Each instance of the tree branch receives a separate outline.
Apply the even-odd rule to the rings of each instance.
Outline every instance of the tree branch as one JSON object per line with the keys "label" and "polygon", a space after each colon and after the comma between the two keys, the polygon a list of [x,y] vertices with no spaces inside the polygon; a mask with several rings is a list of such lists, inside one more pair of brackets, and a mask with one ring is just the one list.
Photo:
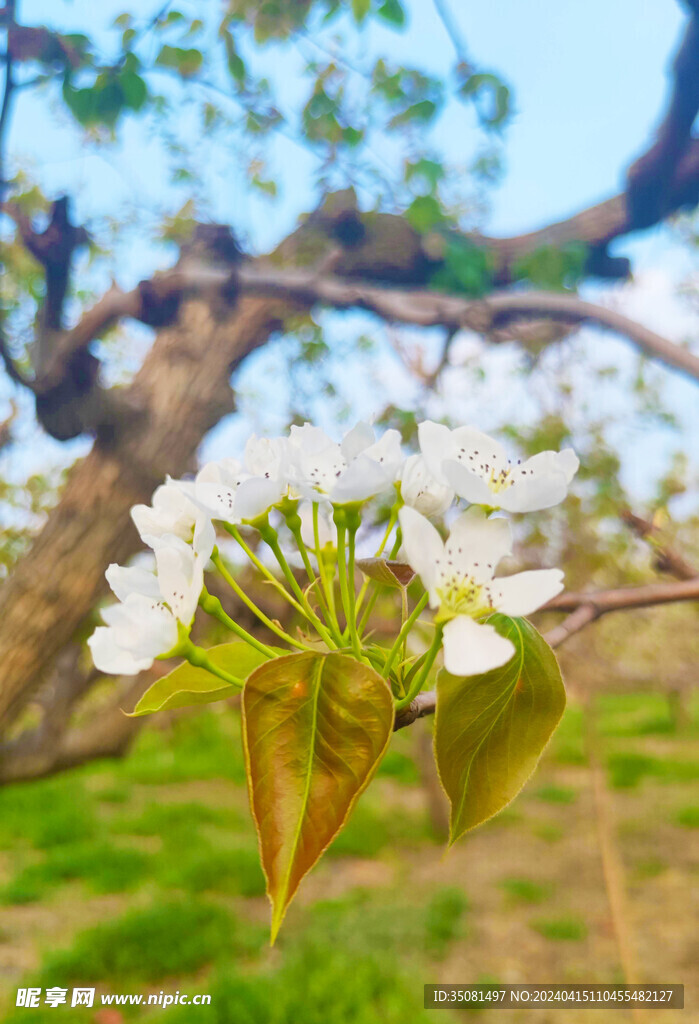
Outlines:
{"label": "tree branch", "polygon": [[[699,356],[612,309],[586,301],[573,294],[550,292],[494,292],[482,299],[473,300],[435,291],[383,287],[318,273],[312,270],[277,269],[268,265],[244,263],[234,269],[199,265],[178,268],[158,275],[129,292],[112,289],[65,335],[56,351],[57,360],[62,363],[122,317],[145,318],[144,293],[163,304],[191,295],[214,292],[259,295],[290,300],[308,306],[320,304],[336,309],[363,308],[391,322],[401,322],[421,326],[442,326],[451,330],[463,328],[473,330],[496,341],[509,340],[508,324],[519,318],[532,318],[539,321],[552,316],[557,323],[594,323],[627,339],[647,356],[699,381]],[[552,340],[560,335],[554,333],[544,340]]]}
{"label": "tree branch", "polygon": [[699,570],[684,558],[682,554],[658,538],[660,531],[654,523],[634,514],[629,510],[623,510],[620,517],[640,539],[648,540],[652,547],[655,559],[655,565],[658,570],[669,574],[680,580],[688,580],[699,577]]}
{"label": "tree branch", "polygon": [[[606,590],[563,593],[543,607],[541,611],[567,611],[571,613],[562,623],[545,634],[545,638],[552,647],[560,646],[571,636],[609,612],[684,601],[699,600],[699,577],[674,583],[649,584],[644,586],[620,588]],[[436,706],[436,692],[424,691],[417,696],[413,702],[396,715],[394,729],[398,730],[412,724],[416,719],[434,713]]]}

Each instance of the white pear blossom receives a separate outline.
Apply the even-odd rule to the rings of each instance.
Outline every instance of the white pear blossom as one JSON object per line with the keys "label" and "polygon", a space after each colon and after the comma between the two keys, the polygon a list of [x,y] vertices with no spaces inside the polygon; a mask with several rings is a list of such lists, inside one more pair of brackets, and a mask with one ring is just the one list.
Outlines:
{"label": "white pear blossom", "polygon": [[480,509],[470,509],[456,519],[446,544],[429,520],[411,508],[403,507],[399,514],[406,560],[420,577],[428,592],[430,607],[437,609],[436,622],[445,624],[443,630],[444,665],[451,674],[462,676],[475,675],[505,664],[515,652],[510,641],[500,636],[492,626],[480,620],[497,611],[514,616],[526,615],[540,607],[561,591],[563,574],[559,569],[527,571],[495,580],[494,573],[499,560],[511,552],[511,531],[507,520],[500,518],[488,519]]}
{"label": "white pear blossom", "polygon": [[408,457],[403,467],[401,478],[401,493],[404,503],[426,516],[437,516],[443,514],[451,505],[455,496],[452,488],[439,482],[432,474],[423,455],[413,455]]}
{"label": "white pear blossom", "polygon": [[210,517],[234,524],[255,519],[281,500],[288,493],[288,481],[285,471],[285,458],[284,439],[257,438],[253,436],[247,441],[244,462],[230,457],[208,463],[201,468],[193,481],[173,481],[195,505]]}
{"label": "white pear blossom", "polygon": [[191,540],[198,511],[196,507],[173,481],[169,481],[156,489],[152,497],[151,507],[140,503],[131,508],[131,517],[144,543],[149,544],[150,538],[157,538],[167,534],[173,534],[187,541]]}
{"label": "white pear blossom", "polygon": [[98,626],[88,641],[95,664],[101,671],[117,674],[134,674],[150,666],[155,657],[173,648],[178,640],[178,621],[188,628],[193,618],[203,586],[203,559],[180,537],[172,534],[153,539],[157,573],[140,566],[126,567],[111,563],[106,572],[106,578],[119,603],[106,607],[101,614],[106,626]]}
{"label": "white pear blossom", "polygon": [[150,667],[157,656],[174,648],[178,640],[177,619],[162,603],[137,593],[132,593],[121,603],[109,606],[102,611],[102,617],[106,625],[97,627],[88,641],[94,663],[100,671],[121,675],[133,675]]}
{"label": "white pear blossom", "polygon": [[452,430],[445,426],[428,420],[419,425],[418,432],[420,447],[430,471],[437,480],[455,490],[456,494],[471,503],[517,512],[535,511],[556,505],[565,498],[568,486],[579,466],[579,461],[573,450],[569,448],[560,452],[544,451],[523,462],[511,462],[501,444],[469,425]]}
{"label": "white pear blossom", "polygon": [[288,455],[292,471],[292,491],[310,501],[319,501],[319,495],[327,497],[333,505],[365,501],[387,490],[395,481],[403,461],[399,432],[388,429],[377,442],[373,429],[368,423],[360,422],[346,434],[340,444],[333,441],[319,428],[307,423],[300,427],[292,426],[288,446]]}
{"label": "white pear blossom", "polygon": [[142,504],[132,507],[131,516],[141,538],[149,547],[154,548],[166,538],[174,537],[191,544],[195,552],[205,564],[211,554],[215,541],[215,533],[209,516],[193,499],[193,495],[181,486],[181,482],[168,478],[166,484],[159,486],[153,494],[151,507]]}

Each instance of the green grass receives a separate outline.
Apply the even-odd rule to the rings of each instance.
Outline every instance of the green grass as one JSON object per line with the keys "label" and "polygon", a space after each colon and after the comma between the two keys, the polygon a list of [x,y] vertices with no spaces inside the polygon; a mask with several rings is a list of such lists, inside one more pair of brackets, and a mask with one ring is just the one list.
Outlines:
{"label": "green grass", "polygon": [[122,777],[133,782],[153,785],[220,778],[225,778],[240,784],[244,783],[245,777],[239,718],[230,714],[211,712],[177,719],[172,726],[172,732],[166,744],[154,730],[145,730],[141,733],[133,751],[122,767]]}
{"label": "green grass", "polygon": [[635,751],[616,751],[609,756],[607,763],[611,785],[617,788],[636,788],[644,778],[651,778],[664,784],[687,783],[699,780],[699,762],[691,760],[682,760],[652,757]]}
{"label": "green grass", "polygon": [[587,936],[588,930],[584,921],[573,916],[545,919],[539,919],[531,922],[531,927],[545,938],[552,941],[581,941]]}
{"label": "green grass", "polygon": [[550,784],[539,788],[534,794],[537,798],[546,802],[558,804],[569,804],[574,802],[578,797],[578,791],[572,788]]}
{"label": "green grass", "polygon": [[10,848],[13,844],[24,842],[41,849],[94,837],[97,827],[93,801],[78,778],[53,778],[28,784],[21,784],[0,789],[0,848]]}
{"label": "green grass", "polygon": [[552,844],[561,840],[564,835],[564,830],[557,824],[546,822],[541,822],[534,825],[532,829],[533,834],[544,841]]}
{"label": "green grass", "polygon": [[640,879],[649,879],[657,877],[668,869],[668,864],[664,861],[658,858],[647,858],[638,862],[634,867],[634,873]]}
{"label": "green grass", "polygon": [[200,838],[180,850],[178,854],[167,859],[158,873],[159,882],[165,887],[180,888],[193,893],[216,892],[247,897],[260,897],[265,895],[265,880],[259,861],[257,845],[215,846]]}
{"label": "green grass", "polygon": [[584,717],[583,710],[579,707],[569,705],[566,709],[562,719],[552,738],[552,752],[554,760],[561,764],[570,765],[583,765],[587,763],[587,754],[585,749],[584,732]]}
{"label": "green grass", "polygon": [[[202,826],[230,824],[230,818],[225,812],[203,803],[187,802],[168,803],[166,804],[150,801],[137,816],[124,815],[117,818],[112,822],[111,831],[141,836],[159,836],[177,842],[181,839],[188,838]],[[233,811],[231,817],[235,817]]]}
{"label": "green grass", "polygon": [[541,903],[552,896],[553,888],[551,884],[539,882],[523,877],[512,877],[500,880],[500,886],[509,898],[515,902],[533,904]]}
{"label": "green grass", "polygon": [[248,924],[242,929],[230,912],[219,906],[190,899],[186,901],[159,902],[147,907],[130,910],[122,916],[79,933],[68,949],[49,953],[44,960],[41,976],[45,985],[56,984],[56,979],[61,979],[61,983],[108,981],[113,989],[121,982],[148,982],[175,975],[192,973],[208,963],[254,952],[264,941],[263,931]]}
{"label": "green grass", "polygon": [[465,915],[469,908],[469,902],[463,890],[453,887],[446,887],[435,892],[427,903],[425,910],[425,945],[426,951],[437,958],[443,958],[452,942],[463,934],[463,923]]}
{"label": "green grass", "polygon": [[599,717],[599,734],[605,737],[626,737],[671,734],[676,731],[676,727],[667,695],[660,693],[641,694],[598,695],[596,705]]}
{"label": "green grass", "polygon": [[[212,1005],[206,1010],[205,1024],[342,1024],[409,1024],[421,1017],[422,983],[409,976],[404,966],[388,953],[347,951],[342,941],[318,943],[302,939],[288,954],[275,972],[248,973],[231,966],[220,972],[205,988],[212,996]],[[191,1007],[179,1007],[153,1018],[169,1024],[191,1024],[194,1018]],[[448,1024],[455,1019],[448,1013],[443,1015],[444,1024]]]}
{"label": "green grass", "polygon": [[378,801],[369,795],[361,800],[355,808],[348,822],[333,842],[328,851],[329,856],[348,856],[370,858],[376,857],[384,849],[398,843],[407,843],[434,838],[427,816],[408,812],[389,809],[380,806]]}
{"label": "green grass", "polygon": [[683,808],[676,814],[675,819],[676,823],[683,827],[693,829],[699,828],[699,806],[694,805]]}
{"label": "green grass", "polygon": [[391,778],[403,785],[413,786],[419,784],[420,780],[419,772],[413,759],[408,755],[397,749],[389,749],[379,767],[377,776]]}
{"label": "green grass", "polygon": [[95,845],[83,843],[81,844],[60,846],[50,849],[42,861],[25,866],[2,891],[2,900],[7,903],[21,903],[34,902],[50,894],[58,883],[79,879],[85,881],[95,893],[121,892],[137,887],[146,875],[150,857],[138,850],[117,847],[112,844]]}

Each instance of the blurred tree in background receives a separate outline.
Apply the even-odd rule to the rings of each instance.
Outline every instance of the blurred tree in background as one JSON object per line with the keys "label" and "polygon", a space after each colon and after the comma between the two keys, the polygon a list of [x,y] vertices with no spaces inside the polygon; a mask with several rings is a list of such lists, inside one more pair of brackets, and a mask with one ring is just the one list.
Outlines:
{"label": "blurred tree in background", "polygon": [[[488,410],[487,428],[500,428],[523,455],[573,443],[583,464],[575,494],[563,507],[537,515],[519,547],[522,564],[560,563],[572,592],[544,622],[555,645],[572,636],[564,657],[572,687],[662,685],[683,699],[697,656],[696,623],[699,552],[696,506],[681,500],[695,483],[679,432],[676,458],[660,475],[647,509],[634,509],[622,483],[624,460],[644,460],[620,428],[632,421],[660,429],[676,422],[661,383],[668,372],[699,382],[699,355],[591,297],[588,289],[630,278],[630,261],[609,251],[614,242],[678,216],[688,247],[697,246],[690,212],[699,200],[699,142],[691,134],[699,103],[699,9],[689,2],[665,113],[651,146],[629,167],[623,192],[558,223],[510,238],[482,234],[492,191],[502,176],[507,131],[517,108],[507,70],[481,66],[443,0],[433,7],[450,43],[439,71],[400,58],[412,24],[407,0],[242,0],[97,9],[76,32],[70,3],[54,4],[50,24],[31,24],[32,3],[7,0],[0,13],[5,49],[5,85],[0,117],[3,281],[0,338],[7,414],[0,429],[0,523],[0,780],[27,779],[127,749],[140,723],[122,715],[153,680],[152,672],[116,685],[95,673],[84,650],[109,561],[126,561],[138,545],[128,511],[163,479],[193,470],[201,442],[235,445],[241,423],[264,434],[313,416],[329,427],[368,411],[413,442],[416,419],[425,414],[466,423]],[[32,110],[49,150],[62,135],[107,162],[124,155],[145,174],[149,187],[119,203],[93,177],[88,185],[104,212],[84,225],[74,217],[84,183],[78,174],[71,194],[55,194],[13,141],[20,111]],[[579,328],[590,323],[614,333],[639,352],[631,373],[612,348],[601,361]],[[221,195],[234,196],[240,222],[221,224],[217,212]],[[464,132],[463,161],[447,159],[444,133]],[[290,198],[299,225],[285,237],[276,228],[288,218]],[[604,613],[623,607],[631,610],[575,636]]]}

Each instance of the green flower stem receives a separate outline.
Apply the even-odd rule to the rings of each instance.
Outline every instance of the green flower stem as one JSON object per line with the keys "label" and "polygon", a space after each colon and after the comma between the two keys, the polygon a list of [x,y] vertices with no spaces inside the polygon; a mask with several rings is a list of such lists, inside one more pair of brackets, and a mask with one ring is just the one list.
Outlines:
{"label": "green flower stem", "polygon": [[396,538],[393,546],[389,555],[389,560],[392,560],[396,558],[402,543],[402,532],[399,525],[397,532]]}
{"label": "green flower stem", "polygon": [[209,658],[206,650],[195,645],[187,638],[181,642],[178,648],[178,653],[194,666],[203,668],[213,675],[242,690],[244,685],[244,680],[238,678],[232,675],[215,665]]}
{"label": "green flower stem", "polygon": [[420,671],[417,672],[405,696],[398,700],[395,705],[396,711],[400,710],[404,707],[409,705],[421,690],[438,654],[442,644],[442,625],[437,625],[435,629],[435,635],[424,662]]}
{"label": "green flower stem", "polygon": [[225,523],[224,528],[236,541],[255,567],[261,574],[297,612],[303,613],[302,607],[286,589],[283,585],[264,564],[246,542],[240,533],[237,526]]}
{"label": "green flower stem", "polygon": [[283,573],[299,602],[304,615],[310,621],[326,644],[331,648],[337,649],[338,645],[324,624],[313,609],[295,577],[279,545],[277,532],[268,522],[259,526],[261,537],[268,545],[274,554]]}
{"label": "green flower stem", "polygon": [[420,599],[413,610],[404,623],[388,655],[384,666],[383,673],[384,677],[388,678],[393,665],[406,637],[410,631],[413,625],[427,604],[429,596],[426,592]]}
{"label": "green flower stem", "polygon": [[[322,611],[323,617],[334,639],[341,644],[342,640],[340,629],[333,611],[331,611],[322,583],[322,571],[320,581],[313,568],[308,550],[301,533],[301,519],[295,511],[288,514],[284,512],[287,525],[295,540],[303,561],[308,578],[318,598]],[[321,568],[321,562],[319,557],[319,571]]]}
{"label": "green flower stem", "polygon": [[211,558],[214,565],[224,579],[240,599],[260,620],[268,629],[285,642],[300,650],[313,650],[310,646],[293,638],[266,616],[245,593],[228,571],[217,550],[215,548]]}
{"label": "green flower stem", "polygon": [[[397,504],[391,508],[386,530],[379,546],[375,553],[374,557],[380,557],[388,541],[391,532],[397,520],[398,510]],[[355,603],[355,616],[358,620],[361,608],[366,596],[367,591],[370,585],[374,582],[368,577],[366,577],[361,587]],[[365,614],[362,618],[359,628],[359,634],[363,636],[364,626],[368,618]],[[376,598],[373,599],[375,604]]]}
{"label": "green flower stem", "polygon": [[376,584],[372,593],[370,596],[359,623],[358,628],[360,635],[363,635],[375,605],[380,595],[380,589]]}
{"label": "green flower stem", "polygon": [[339,507],[334,509],[334,520],[337,528],[338,542],[338,569],[343,610],[352,648],[357,658],[362,659],[361,648],[355,616],[355,604],[354,583],[352,579],[352,595],[350,599],[350,582],[348,573],[346,539],[347,531],[346,509]]}
{"label": "green flower stem", "polygon": [[215,618],[241,639],[268,658],[274,658],[274,654],[268,647],[249,633],[229,616],[223,608],[219,599],[207,592],[205,587],[198,602],[205,612]]}
{"label": "green flower stem", "polygon": [[319,502],[313,502],[312,507],[314,540],[315,550],[322,586],[324,591],[331,620],[337,629],[338,636],[340,632],[335,603],[334,584],[334,580],[328,580],[325,561],[320,543],[319,522]]}

